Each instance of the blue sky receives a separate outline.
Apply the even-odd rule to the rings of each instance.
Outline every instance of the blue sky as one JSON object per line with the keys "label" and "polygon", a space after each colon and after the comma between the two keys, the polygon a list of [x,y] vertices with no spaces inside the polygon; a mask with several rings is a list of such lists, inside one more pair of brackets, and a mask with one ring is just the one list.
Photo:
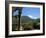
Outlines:
{"label": "blue sky", "polygon": [[[33,19],[40,18],[40,8],[30,7],[23,7],[22,11],[22,15],[20,16],[27,16]],[[13,15],[16,16],[14,15],[18,14],[18,11],[16,11],[16,13],[15,11]]]}

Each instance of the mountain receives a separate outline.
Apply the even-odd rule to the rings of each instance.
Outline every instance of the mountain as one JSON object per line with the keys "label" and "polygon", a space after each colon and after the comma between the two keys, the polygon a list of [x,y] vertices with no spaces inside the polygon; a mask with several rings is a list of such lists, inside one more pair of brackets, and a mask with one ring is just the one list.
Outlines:
{"label": "mountain", "polygon": [[27,16],[22,16],[21,19],[21,23],[25,23],[33,20]]}
{"label": "mountain", "polygon": [[[27,16],[22,16],[20,20],[21,20],[21,23],[26,23],[30,21],[32,21],[32,19]],[[14,16],[12,16],[12,22],[13,24],[17,23],[18,18],[17,18]]]}
{"label": "mountain", "polygon": [[[33,19],[27,16],[21,16],[21,20],[20,18],[21,23],[27,23],[31,21],[32,21],[36,22],[34,21],[38,22],[36,21],[40,22],[40,21],[39,17],[38,19]],[[18,23],[18,19],[20,19],[15,17],[17,16],[12,16],[12,22],[13,24]]]}

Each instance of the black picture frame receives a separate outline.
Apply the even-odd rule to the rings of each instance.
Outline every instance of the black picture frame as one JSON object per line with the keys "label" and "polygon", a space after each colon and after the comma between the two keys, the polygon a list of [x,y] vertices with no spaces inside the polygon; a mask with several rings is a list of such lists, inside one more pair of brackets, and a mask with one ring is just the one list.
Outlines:
{"label": "black picture frame", "polygon": [[[16,1],[5,1],[5,37],[18,37],[29,36],[36,36],[45,35],[45,3],[39,2],[28,2]],[[17,35],[8,35],[9,33],[9,29],[8,25],[9,27],[8,21],[9,23],[9,5],[10,3],[14,4],[17,3],[28,4],[32,4],[39,5],[43,5],[43,33],[33,34],[29,34]]]}

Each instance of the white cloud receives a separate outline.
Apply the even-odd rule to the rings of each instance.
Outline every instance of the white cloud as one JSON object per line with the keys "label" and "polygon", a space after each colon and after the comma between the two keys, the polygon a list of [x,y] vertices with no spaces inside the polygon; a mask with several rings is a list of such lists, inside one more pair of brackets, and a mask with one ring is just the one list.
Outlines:
{"label": "white cloud", "polygon": [[27,16],[33,19],[37,19],[38,18],[31,15],[29,15]]}
{"label": "white cloud", "polygon": [[33,16],[32,15],[28,15],[28,17],[33,18]]}

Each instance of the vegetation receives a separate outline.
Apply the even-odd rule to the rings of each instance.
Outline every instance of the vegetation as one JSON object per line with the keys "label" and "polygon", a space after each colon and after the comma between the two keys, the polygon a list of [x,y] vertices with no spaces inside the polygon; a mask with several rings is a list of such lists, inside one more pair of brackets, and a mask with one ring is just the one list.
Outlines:
{"label": "vegetation", "polygon": [[[22,31],[25,30],[29,30],[40,29],[40,19],[39,18],[37,19],[32,19],[27,16],[22,16],[21,19],[20,26],[21,24],[20,28],[22,25]],[[14,31],[18,31],[18,21],[17,23],[18,19],[17,21],[18,17],[16,20],[16,17],[12,17],[12,22],[13,20],[12,25],[12,30]]]}

